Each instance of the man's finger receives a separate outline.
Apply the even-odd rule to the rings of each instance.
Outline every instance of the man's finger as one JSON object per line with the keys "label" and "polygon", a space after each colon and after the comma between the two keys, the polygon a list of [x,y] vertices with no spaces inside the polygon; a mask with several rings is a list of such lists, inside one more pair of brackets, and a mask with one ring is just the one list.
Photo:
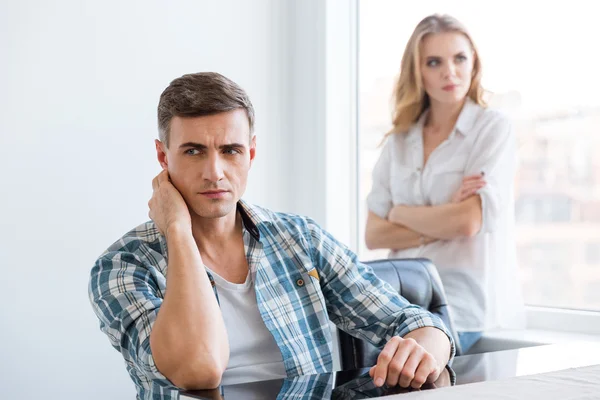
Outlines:
{"label": "man's finger", "polygon": [[399,342],[403,340],[395,335],[387,344],[386,344],[381,352],[378,357],[377,362],[374,373],[374,382],[376,386],[382,387],[387,377],[388,366],[395,354],[398,348]]}
{"label": "man's finger", "polygon": [[404,388],[408,388],[411,384],[415,376],[418,367],[421,361],[424,351],[422,348],[418,347],[413,350],[410,354],[408,358],[405,363],[397,383]]}
{"label": "man's finger", "polygon": [[169,177],[167,169],[162,169],[164,170],[160,172],[157,177],[158,179],[159,185],[165,182],[167,182],[169,181]]}
{"label": "man's finger", "polygon": [[437,368],[436,366],[436,370],[434,373],[430,374],[426,381],[428,383],[434,384],[434,387],[450,386],[450,375],[448,371],[445,367],[443,368]]}
{"label": "man's finger", "polygon": [[163,169],[153,180],[152,182],[152,186],[154,191],[158,189],[162,183],[167,182],[169,182],[169,177],[167,169]]}
{"label": "man's finger", "polygon": [[397,385],[399,380],[400,375],[405,367],[405,364],[410,355],[413,350],[413,346],[407,343],[407,344],[402,343],[398,348],[395,355],[391,361],[388,366],[386,381],[387,385],[392,387]]}
{"label": "man's finger", "polygon": [[412,382],[411,383],[411,387],[417,389],[419,388],[428,381],[431,376],[433,380],[437,379],[437,365],[435,359],[431,356],[426,353],[422,359],[416,371]]}

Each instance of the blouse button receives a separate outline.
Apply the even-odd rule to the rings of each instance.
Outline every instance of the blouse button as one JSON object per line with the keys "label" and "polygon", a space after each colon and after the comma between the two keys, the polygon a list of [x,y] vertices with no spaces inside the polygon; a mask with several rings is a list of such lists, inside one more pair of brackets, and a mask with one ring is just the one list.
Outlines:
{"label": "blouse button", "polygon": [[302,279],[298,279],[296,282],[297,286],[301,287],[304,286],[304,280]]}

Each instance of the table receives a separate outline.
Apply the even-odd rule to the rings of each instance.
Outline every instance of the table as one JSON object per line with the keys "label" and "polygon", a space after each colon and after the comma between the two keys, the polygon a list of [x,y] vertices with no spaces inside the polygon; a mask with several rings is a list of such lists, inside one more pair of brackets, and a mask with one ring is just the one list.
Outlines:
{"label": "table", "polygon": [[[425,399],[450,398],[480,397],[484,395],[489,398],[490,393],[498,393],[498,387],[504,388],[499,393],[505,398],[531,398],[531,390],[535,391],[534,383],[541,389],[559,396],[560,388],[568,390],[572,398],[577,398],[573,388],[565,386],[566,382],[578,382],[585,392],[581,398],[586,398],[585,393],[596,390],[600,399],[600,359],[600,342],[578,342],[574,343],[547,345],[534,347],[461,356],[455,358],[451,363],[450,372],[445,371],[436,382],[419,391],[400,388],[378,388],[373,385],[367,369],[334,372],[290,378],[226,386],[214,390],[192,391],[181,391],[180,399],[241,400],[261,400],[293,398],[298,399],[332,399],[341,400],[374,398],[383,397],[387,400],[397,399]],[[520,385],[530,388],[529,393],[521,397],[518,391],[511,397],[510,390]],[[597,382],[587,378],[597,376]],[[543,399],[549,398],[547,393]]]}

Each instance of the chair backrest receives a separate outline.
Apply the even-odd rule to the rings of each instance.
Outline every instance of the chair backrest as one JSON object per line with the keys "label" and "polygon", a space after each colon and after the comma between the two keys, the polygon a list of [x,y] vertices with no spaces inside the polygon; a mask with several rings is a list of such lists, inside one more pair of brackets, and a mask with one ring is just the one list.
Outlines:
{"label": "chair backrest", "polygon": [[[370,265],[377,276],[391,285],[403,297],[413,304],[419,305],[440,317],[449,329],[456,344],[456,355],[460,353],[458,338],[451,321],[445,294],[441,280],[436,268],[430,260],[423,258],[413,259],[387,259],[364,262]],[[370,367],[376,364],[377,358],[381,350],[368,342],[354,337],[338,329],[341,361],[342,370]]]}

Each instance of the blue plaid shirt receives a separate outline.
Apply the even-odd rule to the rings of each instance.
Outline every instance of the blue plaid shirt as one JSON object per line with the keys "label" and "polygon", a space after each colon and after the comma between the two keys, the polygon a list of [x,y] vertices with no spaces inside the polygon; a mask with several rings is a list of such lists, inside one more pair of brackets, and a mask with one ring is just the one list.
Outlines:
{"label": "blue plaid shirt", "polygon": [[[381,347],[395,335],[403,336],[413,330],[427,326],[439,328],[446,333],[452,344],[451,357],[455,351],[451,335],[439,318],[418,306],[412,305],[394,291],[388,284],[378,279],[369,266],[360,263],[356,255],[308,218],[290,214],[277,213],[240,201],[237,208],[243,220],[245,252],[255,286],[259,311],[266,326],[273,336],[281,352],[288,377],[332,371],[332,339],[329,320],[348,333]],[[100,321],[100,328],[108,337],[113,347],[123,355],[130,377],[135,382],[139,399],[177,399],[177,389],[155,366],[150,347],[150,334],[164,298],[168,261],[166,240],[151,221],[135,228],[109,247],[99,258],[92,269],[89,285],[89,297],[94,310]]]}

